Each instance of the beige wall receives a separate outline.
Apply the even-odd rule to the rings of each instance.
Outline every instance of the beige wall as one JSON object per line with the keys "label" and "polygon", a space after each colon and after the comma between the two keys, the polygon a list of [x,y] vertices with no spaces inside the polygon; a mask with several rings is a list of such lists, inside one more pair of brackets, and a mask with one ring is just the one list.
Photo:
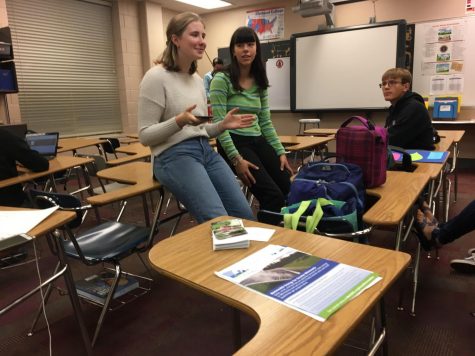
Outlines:
{"label": "beige wall", "polygon": [[[150,66],[153,60],[163,51],[165,44],[165,29],[174,12],[148,0],[141,1],[131,0],[113,0],[114,32],[121,105],[121,118],[124,132],[135,132],[137,128],[137,103],[139,83],[144,73]],[[409,22],[417,22],[427,20],[463,16],[465,0],[378,0],[375,4],[377,22],[404,18]],[[231,35],[236,28],[245,24],[246,11],[255,10],[256,6],[234,10],[226,10],[202,16],[206,24],[207,38],[207,53],[211,59],[217,56],[217,48],[228,46]],[[294,33],[316,30],[318,26],[326,23],[323,16],[304,18],[292,12],[291,8],[296,4],[296,0],[263,2],[256,8],[285,7],[285,38],[289,38]],[[334,19],[336,27],[356,25],[368,23],[370,17],[374,16],[372,1],[363,1],[355,3],[337,6],[335,12]],[[298,130],[298,118],[310,117],[314,115],[283,112],[272,115],[275,126],[280,134],[295,134]],[[322,127],[337,127],[347,117],[356,114],[366,114],[358,112],[321,113]],[[475,158],[475,130],[469,128],[461,146],[463,156]],[[19,122],[20,118],[17,95],[7,95],[12,121]],[[5,7],[5,0],[0,0],[0,23],[3,27],[9,25]],[[198,72],[202,75],[212,68],[206,56],[199,64]],[[460,119],[475,118],[475,109],[461,111]],[[376,122],[383,123],[385,113],[376,113],[371,116]],[[0,97],[0,112],[4,112],[3,101]]]}
{"label": "beige wall", "polygon": [[[375,3],[377,22],[400,19],[405,19],[408,23],[429,20],[464,16],[464,0],[379,0]],[[227,47],[232,33],[237,27],[245,24],[246,11],[257,9],[255,6],[242,9],[215,13],[203,16],[206,26],[208,45],[207,51],[211,59],[217,55],[217,47]],[[292,12],[291,8],[297,3],[293,1],[274,1],[261,4],[258,8],[279,7],[285,7],[285,38],[290,38],[291,34],[315,30],[321,25],[325,23],[324,16],[305,18]],[[336,6],[334,21],[337,27],[358,25],[368,23],[370,17],[374,16],[372,1],[359,2]],[[274,124],[279,134],[294,134],[298,132],[298,119],[305,117],[315,117],[315,115],[284,112],[272,114]],[[319,113],[322,127],[337,127],[348,117],[356,114],[368,116],[365,112]],[[475,158],[475,128],[464,127],[467,131],[461,146],[461,157]],[[475,118],[475,109],[463,109],[460,115],[460,120]],[[206,58],[199,63],[199,71],[202,75],[211,69],[211,65]],[[384,112],[371,113],[371,118],[378,123],[382,124],[386,115]]]}

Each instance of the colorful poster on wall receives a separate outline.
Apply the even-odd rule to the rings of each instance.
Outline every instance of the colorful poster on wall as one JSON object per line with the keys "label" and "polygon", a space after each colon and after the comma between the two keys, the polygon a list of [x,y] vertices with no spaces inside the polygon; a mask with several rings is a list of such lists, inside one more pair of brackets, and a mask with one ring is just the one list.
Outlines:
{"label": "colorful poster on wall", "polygon": [[475,15],[475,1],[473,0],[466,0],[466,9],[465,13],[468,15]]}
{"label": "colorful poster on wall", "polygon": [[247,11],[247,16],[246,25],[254,30],[257,34],[260,40],[264,40],[279,39],[283,37],[284,33],[284,8],[273,8],[269,9],[263,9],[251,11]]}

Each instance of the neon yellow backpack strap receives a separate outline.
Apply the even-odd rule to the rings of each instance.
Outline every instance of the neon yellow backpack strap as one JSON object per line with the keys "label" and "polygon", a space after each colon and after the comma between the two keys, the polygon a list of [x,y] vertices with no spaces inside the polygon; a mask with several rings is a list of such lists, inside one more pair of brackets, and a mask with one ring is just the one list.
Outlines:
{"label": "neon yellow backpack strap", "polygon": [[334,204],[330,201],[324,198],[318,198],[316,202],[316,206],[314,212],[311,216],[307,216],[306,225],[306,232],[310,233],[314,233],[316,227],[317,227],[323,216],[323,212],[322,207],[328,205],[332,205]]}
{"label": "neon yellow backpack strap", "polygon": [[311,201],[306,200],[308,201],[302,201],[300,204],[299,208],[293,213],[284,214],[284,227],[290,229],[297,230],[299,220],[302,215],[307,209],[310,205]]}

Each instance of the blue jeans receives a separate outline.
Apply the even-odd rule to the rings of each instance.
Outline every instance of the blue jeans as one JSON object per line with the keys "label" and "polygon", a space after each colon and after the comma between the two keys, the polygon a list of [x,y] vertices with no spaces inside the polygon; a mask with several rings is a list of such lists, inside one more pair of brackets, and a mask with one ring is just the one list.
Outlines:
{"label": "blue jeans", "polygon": [[253,213],[244,195],[241,190],[234,174],[219,154],[214,151],[209,144],[207,138],[199,137],[186,140],[169,148],[154,159],[154,175],[188,210],[193,217],[200,223],[219,216],[227,215],[251,220],[255,220]]}
{"label": "blue jeans", "polygon": [[470,203],[457,215],[445,223],[439,224],[438,229],[434,229],[432,233],[433,237],[437,238],[441,244],[445,244],[449,243],[474,230],[475,230],[475,200]]}

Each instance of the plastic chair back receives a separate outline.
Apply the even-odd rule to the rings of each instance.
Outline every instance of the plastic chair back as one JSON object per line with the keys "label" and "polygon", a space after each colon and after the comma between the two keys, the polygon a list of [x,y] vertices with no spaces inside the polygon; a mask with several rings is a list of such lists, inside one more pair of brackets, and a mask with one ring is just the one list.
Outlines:
{"label": "plastic chair back", "polygon": [[41,209],[48,208],[54,206],[58,206],[64,209],[73,209],[76,213],[76,218],[68,223],[68,227],[75,228],[81,225],[83,218],[84,212],[80,209],[82,205],[79,199],[73,195],[51,192],[47,192],[36,190],[30,190],[29,193],[33,201],[35,206]]}

